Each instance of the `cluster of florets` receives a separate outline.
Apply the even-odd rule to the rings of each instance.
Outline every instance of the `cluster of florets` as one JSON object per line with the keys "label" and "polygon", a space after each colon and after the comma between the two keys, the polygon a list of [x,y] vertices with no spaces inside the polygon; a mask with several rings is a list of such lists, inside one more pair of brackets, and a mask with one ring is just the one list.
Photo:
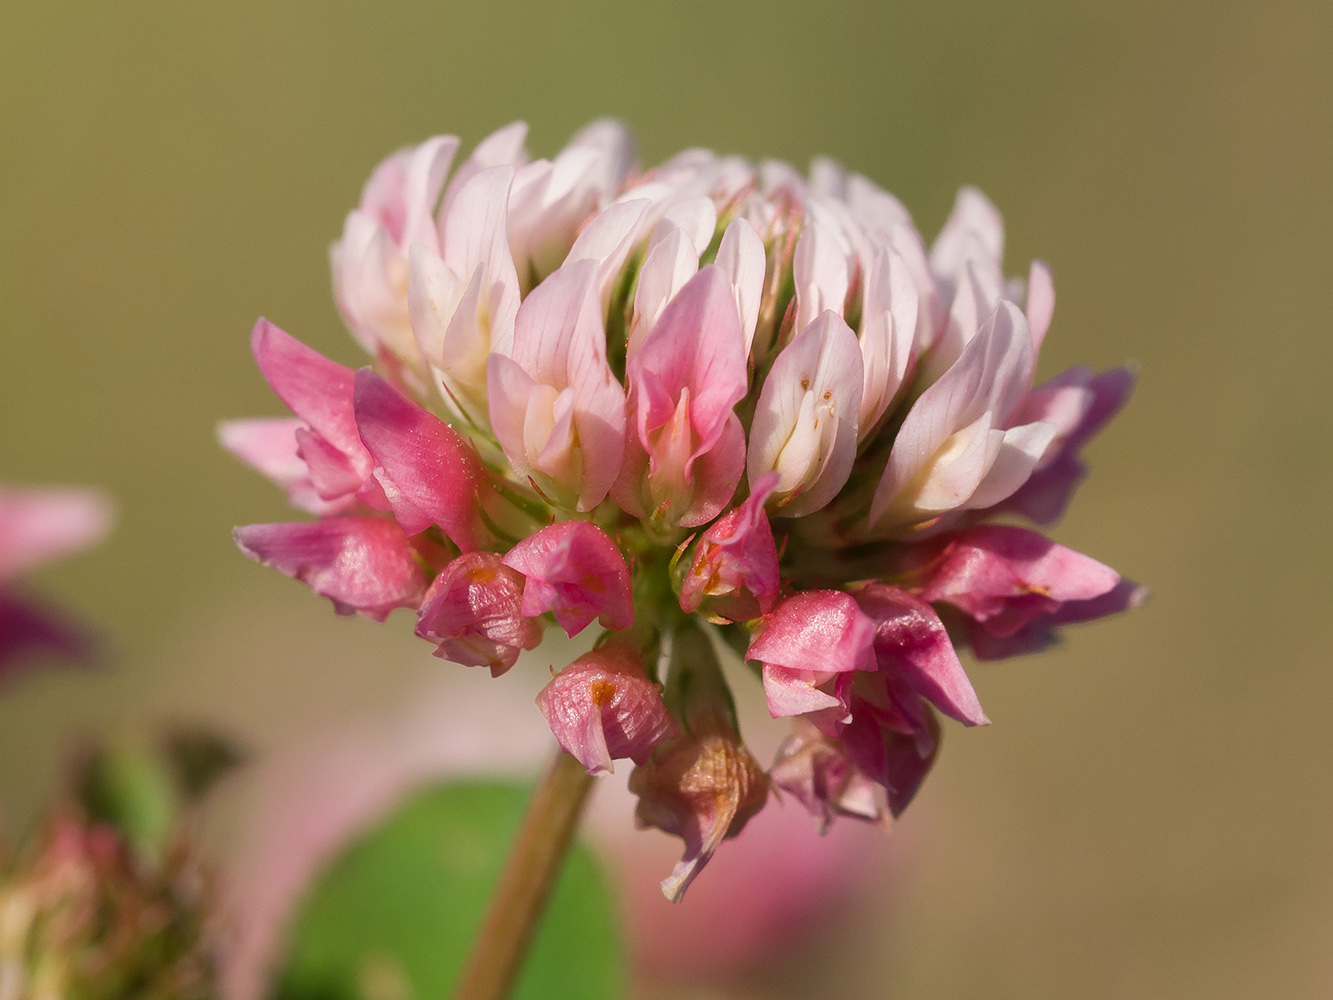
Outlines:
{"label": "cluster of florets", "polygon": [[[840,814],[878,822],[906,807],[936,755],[939,711],[969,726],[987,721],[954,649],[965,643],[983,660],[1042,648],[1058,625],[1126,608],[1138,591],[1106,566],[996,517],[1053,523],[1084,473],[1079,450],[1128,397],[1131,372],[1074,369],[1034,388],[1035,361],[1055,306],[1049,269],[1035,262],[1025,282],[1003,276],[1001,216],[979,191],[965,188],[929,251],[901,203],[866,179],[819,160],[806,180],[787,165],[688,151],[641,173],[623,128],[602,121],[579,133],[554,160],[529,160],[521,123],[492,134],[449,176],[459,140],[442,136],[396,154],[376,168],[330,257],[339,311],[376,364],[352,372],[260,320],[251,341],[260,370],[295,417],[226,423],[220,435],[231,452],[284,485],[291,502],[319,520],[238,528],[243,551],[332,599],[339,611],[377,618],[408,607],[441,657],[503,674],[553,620],[572,637],[597,620],[605,630],[592,651],[556,674],[537,701],[560,744],[595,773],[632,758],[640,821],[683,837],[686,856],[663,888],[675,899],[725,837],[734,836],[775,787],[804,802],[822,826]],[[772,716],[793,718],[793,734],[766,772],[743,747],[716,654],[727,643],[756,668]]]}

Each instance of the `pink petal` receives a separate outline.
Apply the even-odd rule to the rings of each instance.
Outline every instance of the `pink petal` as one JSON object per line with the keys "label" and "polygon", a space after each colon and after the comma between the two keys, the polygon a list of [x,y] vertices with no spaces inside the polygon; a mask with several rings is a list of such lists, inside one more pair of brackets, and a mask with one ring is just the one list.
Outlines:
{"label": "pink petal", "polygon": [[524,583],[522,575],[503,564],[500,554],[488,552],[470,552],[453,559],[439,575],[425,595],[418,616],[417,635],[438,643],[436,655],[464,665],[489,667],[493,676],[498,676],[513,666],[521,650],[536,648],[543,634],[540,623],[521,614],[521,602]]}
{"label": "pink petal", "polygon": [[656,515],[676,525],[693,526],[711,520],[729,500],[744,467],[744,438],[732,408],[746,395],[747,377],[742,335],[732,290],[719,269],[710,265],[694,276],[667,307],[626,367],[636,434],[629,439],[614,496],[621,506],[638,516]]}
{"label": "pink petal", "polygon": [[[595,288],[595,271],[592,264],[582,262],[561,267],[528,296],[520,307],[516,324],[512,361],[536,385],[550,387],[558,393],[572,388],[576,451],[562,462],[575,469],[574,482],[552,482],[554,494],[575,492],[577,510],[590,511],[602,501],[618,475],[624,449],[625,417],[624,393],[607,364],[605,334]],[[491,422],[508,458],[521,475],[531,475],[535,467],[527,442],[515,432],[524,424],[530,390],[493,355],[488,376]]]}
{"label": "pink petal", "polygon": [[277,571],[306,583],[317,593],[332,600],[340,615],[356,611],[374,620],[383,621],[394,608],[418,606],[426,589],[426,578],[402,528],[390,520],[366,517],[351,517],[299,523],[259,524],[237,528],[233,534],[238,546],[247,556]]}
{"label": "pink petal", "polygon": [[1029,275],[1025,310],[1032,339],[1034,356],[1039,352],[1051,322],[1055,305],[1055,294],[1050,267],[1042,261],[1034,261],[1031,266]]}
{"label": "pink petal", "polygon": [[882,822],[882,808],[874,792],[874,785],[851,761],[841,740],[828,737],[807,722],[797,719],[791,735],[780,746],[769,776],[775,788],[792,795],[815,817],[817,828],[821,834],[826,833],[836,816],[846,816],[874,823]]}
{"label": "pink petal", "polygon": [[649,250],[639,271],[634,302],[631,334],[627,344],[627,358],[634,359],[642,343],[668,304],[698,271],[699,259],[697,251],[687,235],[679,229],[672,227]]}
{"label": "pink petal", "polygon": [[486,475],[475,453],[451,427],[400,394],[371,369],[363,368],[355,376],[355,411],[361,435],[376,464],[375,474],[404,532],[414,535],[436,524],[465,552],[480,547],[484,530],[479,526],[477,495]]}
{"label": "pink petal", "polygon": [[1063,602],[1088,600],[1106,594],[1118,585],[1121,577],[1114,570],[1086,556],[1052,542],[1037,533],[1010,526],[988,525],[967,529],[952,537],[921,592],[922,599],[929,602],[943,601],[957,606],[998,635],[1013,634],[1039,616],[1058,609]]}
{"label": "pink petal", "polygon": [[728,225],[720,243],[715,262],[732,286],[736,298],[744,341],[744,355],[749,355],[755,332],[763,293],[766,265],[766,255],[762,241],[751,224],[743,218],[737,217]]}
{"label": "pink petal", "polygon": [[796,330],[803,330],[823,312],[830,311],[842,317],[850,281],[846,251],[839,241],[834,227],[826,218],[817,213],[808,216],[796,245],[793,261],[793,273],[797,305]]}
{"label": "pink petal", "polygon": [[[884,473],[873,498],[870,515],[871,524],[877,523],[926,466],[933,461],[950,436],[990,414],[989,424],[1003,426],[1003,419],[1014,410],[1026,392],[1032,365],[1031,341],[1022,314],[1011,304],[1003,301],[977,337],[969,342],[956,362],[939,380],[928,387],[913,405],[898,432]],[[970,489],[956,501],[962,504],[970,495]]]}
{"label": "pink petal", "polygon": [[818,590],[799,593],[789,597],[764,619],[758,636],[752,640],[745,658],[790,669],[827,673],[875,669],[873,646],[875,626],[850,595],[839,591]]}
{"label": "pink petal", "polygon": [[777,471],[782,476],[771,502],[776,513],[797,518],[825,506],[847,482],[856,454],[858,416],[864,379],[861,352],[855,335],[839,316],[826,311],[792,340],[776,358],[761,389],[750,432],[747,470],[751,486],[770,471]]}
{"label": "pink petal", "polygon": [[855,593],[859,606],[875,622],[876,632],[874,646],[880,672],[902,679],[948,715],[968,725],[984,725],[989,722],[955,651],[945,627],[929,604],[897,588],[881,584],[870,584]]}
{"label": "pink petal", "polygon": [[846,713],[846,700],[821,688],[829,685],[833,677],[828,672],[786,668],[772,663],[764,663],[762,677],[768,711],[773,718],[782,718],[840,709],[839,714]]}
{"label": "pink petal", "polygon": [[571,637],[581,631],[597,617],[607,629],[618,630],[630,628],[635,620],[628,567],[617,546],[602,530],[587,522],[566,520],[544,528],[518,543],[505,555],[503,563],[526,576],[521,613],[532,618],[551,610],[559,623]]}
{"label": "pink petal", "polygon": [[959,275],[968,260],[978,254],[997,264],[1002,260],[1004,248],[1004,228],[1001,214],[983,193],[974,187],[966,186],[959,190],[950,215],[930,251],[930,266],[938,274],[949,277]]}
{"label": "pink petal", "polygon": [[594,774],[614,771],[612,760],[629,758],[642,764],[659,742],[678,730],[665,706],[658,686],[647,676],[637,656],[626,647],[613,643],[595,649],[561,670],[537,696],[536,702],[561,746]]}
{"label": "pink petal", "polygon": [[772,611],[779,594],[779,558],[764,505],[777,483],[777,473],[771,473],[758,483],[754,492],[739,506],[726,514],[706,530],[697,544],[691,567],[682,581],[679,599],[682,610],[693,614],[708,598],[711,612],[736,620],[746,620]]}
{"label": "pink petal", "polygon": [[354,374],[351,369],[330,360],[295,339],[265,319],[259,319],[253,330],[251,344],[257,364],[270,386],[287,407],[311,429],[355,464],[363,464],[369,472],[369,458],[361,441],[353,410],[353,388]]}
{"label": "pink petal", "polygon": [[307,465],[298,455],[296,433],[304,424],[300,418],[257,418],[221,422],[217,429],[219,442],[223,448],[239,460],[284,487],[291,486],[307,476]]}
{"label": "pink petal", "polygon": [[109,532],[114,516],[113,507],[105,495],[89,490],[52,488],[42,489],[0,490],[0,581],[7,581],[42,564],[63,558],[97,543]]}
{"label": "pink petal", "polygon": [[850,759],[857,768],[884,788],[891,814],[896,818],[902,814],[919,789],[938,754],[940,735],[939,726],[934,716],[927,710],[924,742],[916,734],[899,732],[882,726],[869,714],[857,710],[852,722],[844,731],[843,738]]}
{"label": "pink petal", "polygon": [[456,169],[442,196],[438,216],[441,223],[446,219],[453,202],[471,179],[484,170],[498,166],[520,167],[528,161],[525,145],[528,129],[527,123],[516,121],[497,130],[478,144],[465,162]]}

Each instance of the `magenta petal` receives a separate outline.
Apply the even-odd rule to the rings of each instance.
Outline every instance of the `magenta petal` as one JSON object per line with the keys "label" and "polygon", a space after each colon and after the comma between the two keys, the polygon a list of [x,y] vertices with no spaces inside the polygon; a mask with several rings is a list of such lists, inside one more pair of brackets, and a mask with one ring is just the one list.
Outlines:
{"label": "magenta petal", "polygon": [[939,746],[939,724],[927,710],[924,738],[881,726],[870,714],[858,710],[842,735],[850,760],[858,769],[884,788],[890,811],[895,818],[900,816],[916,794],[934,762]]}
{"label": "magenta petal", "polygon": [[48,657],[87,663],[96,654],[97,644],[91,632],[60,609],[19,594],[9,588],[0,588],[0,681],[4,681]]}
{"label": "magenta petal", "polygon": [[612,760],[629,758],[642,764],[660,741],[676,732],[676,727],[662,699],[658,686],[649,679],[635,654],[621,645],[608,644],[581,657],[559,672],[537,696],[536,703],[562,747],[594,774],[613,771]]}
{"label": "magenta petal", "polygon": [[477,493],[484,472],[474,452],[453,429],[432,414],[404,397],[372,370],[364,367],[355,376],[355,412],[360,433],[377,466],[375,473],[402,528],[408,535],[420,533],[432,524],[438,525],[463,552],[478,548]]}
{"label": "magenta petal", "polygon": [[332,600],[340,614],[355,611],[380,622],[396,607],[417,607],[426,589],[426,578],[402,528],[391,520],[366,517],[349,517],[298,523],[259,524],[237,528],[233,534],[238,545],[248,557],[307,584],[317,593]]}
{"label": "magenta petal", "polygon": [[257,365],[273,390],[290,410],[333,447],[349,456],[364,456],[364,450],[353,413],[353,373],[351,369],[330,360],[300,342],[262,317],[253,328],[251,343]]}
{"label": "magenta petal", "polygon": [[513,666],[521,650],[534,648],[541,642],[542,630],[539,622],[521,615],[521,604],[524,581],[522,575],[503,564],[499,554],[488,552],[470,552],[453,559],[439,575],[425,595],[418,617],[417,635],[438,643],[436,655],[464,665],[489,667],[493,676],[498,676]]}
{"label": "magenta petal", "polygon": [[875,625],[850,595],[837,591],[822,590],[798,593],[788,598],[763,620],[760,633],[751,643],[745,658],[792,669],[826,673],[876,669],[873,648]]}
{"label": "magenta petal", "polygon": [[1116,571],[1076,551],[1057,545],[1038,533],[1010,526],[988,525],[967,529],[952,537],[922,590],[921,598],[928,602],[943,601],[960,608],[997,635],[1012,635],[1041,615],[1056,611],[1064,602],[1088,600],[1108,593],[1121,581]]}
{"label": "magenta petal", "polygon": [[504,558],[503,563],[526,576],[521,613],[532,618],[551,610],[561,626],[572,637],[598,617],[605,627],[615,630],[627,629],[633,624],[634,612],[628,568],[619,549],[609,536],[592,524],[580,521],[567,521],[548,526],[516,544]]}
{"label": "magenta petal", "polygon": [[1063,390],[1082,389],[1091,397],[1075,425],[1060,436],[1027,482],[1001,504],[1000,509],[1019,513],[1038,524],[1046,525],[1060,521],[1075,489],[1088,472],[1079,455],[1082,447],[1125,405],[1137,379],[1132,367],[1122,366],[1094,376],[1088,368],[1071,368],[1033,390],[1023,407],[1029,408],[1036,402]]}
{"label": "magenta petal", "polygon": [[880,584],[870,584],[856,593],[857,603],[876,624],[875,650],[880,670],[891,678],[902,680],[948,715],[968,725],[983,725],[989,722],[955,651],[944,625],[929,604],[897,588]]}
{"label": "magenta petal", "polygon": [[770,524],[764,505],[778,483],[779,477],[775,471],[763,477],[750,497],[707,529],[696,546],[693,562],[681,585],[679,606],[688,613],[693,613],[709,598],[711,611],[734,620],[746,620],[772,611],[779,594],[779,559]]}
{"label": "magenta petal", "polygon": [[1087,621],[1119,613],[1144,603],[1149,595],[1147,588],[1123,578],[1120,583],[1107,593],[1088,600],[1067,602],[1053,612],[1039,616],[1012,634],[998,635],[981,623],[972,623],[968,630],[968,642],[975,656],[981,660],[995,660],[1042,651],[1056,642],[1056,626]]}

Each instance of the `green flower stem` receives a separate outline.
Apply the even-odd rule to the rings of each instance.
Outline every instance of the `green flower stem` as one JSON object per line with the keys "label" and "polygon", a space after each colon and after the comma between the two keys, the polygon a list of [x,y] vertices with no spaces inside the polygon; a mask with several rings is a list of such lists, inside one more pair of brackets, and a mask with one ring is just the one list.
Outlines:
{"label": "green flower stem", "polygon": [[581,763],[567,753],[559,751],[536,790],[514,840],[454,996],[456,1000],[503,1000],[508,997],[523,963],[536,928],[569,849],[593,780]]}

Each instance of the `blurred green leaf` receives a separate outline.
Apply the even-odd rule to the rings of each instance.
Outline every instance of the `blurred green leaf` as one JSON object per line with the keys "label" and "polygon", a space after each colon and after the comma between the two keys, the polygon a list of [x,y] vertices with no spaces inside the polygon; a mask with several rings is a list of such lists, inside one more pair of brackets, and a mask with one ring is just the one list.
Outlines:
{"label": "blurred green leaf", "polygon": [[[530,788],[517,784],[468,782],[432,789],[410,800],[386,822],[351,845],[316,884],[294,920],[287,966],[279,984],[279,1000],[442,1000],[450,995],[530,794]],[[609,1000],[623,995],[623,963],[611,898],[595,863],[584,847],[576,846],[567,861],[514,994],[516,1000],[560,997],[564,1000]]]}
{"label": "blurred green leaf", "polygon": [[80,799],[91,819],[109,824],[117,828],[142,859],[157,862],[165,851],[181,807],[180,798],[174,778],[164,759],[151,750],[132,743],[117,743],[95,750],[86,763],[80,781]]}

